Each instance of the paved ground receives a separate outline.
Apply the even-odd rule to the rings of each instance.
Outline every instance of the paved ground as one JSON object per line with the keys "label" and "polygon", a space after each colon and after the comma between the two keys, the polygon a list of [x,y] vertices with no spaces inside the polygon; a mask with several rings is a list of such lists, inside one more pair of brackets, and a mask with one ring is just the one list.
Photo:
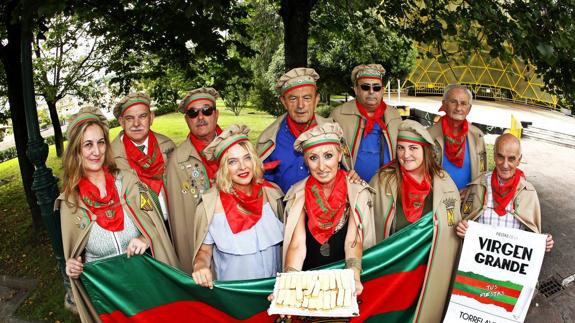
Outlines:
{"label": "paved ground", "polygon": [[[554,276],[560,282],[570,282],[562,291],[548,298],[540,294],[533,300],[526,322],[534,323],[543,322],[555,323],[568,322],[575,322],[575,285],[573,281],[575,277],[575,241],[572,237],[575,229],[575,170],[573,163],[575,156],[575,150],[530,139],[522,139],[523,159],[520,167],[526,174],[527,178],[537,189],[541,203],[543,231],[553,234],[556,243],[552,252],[546,255],[540,276],[540,282]],[[565,116],[558,112],[541,110],[513,105],[507,107],[503,104],[487,101],[475,101],[469,119],[474,122],[501,127],[509,127],[511,114],[521,121],[530,121],[537,127],[575,135],[575,118]],[[25,323],[10,316],[24,298],[31,285],[29,281],[14,280],[0,275],[0,322]],[[435,113],[440,105],[440,97],[422,98],[402,98],[402,103],[418,109]],[[487,136],[486,141],[493,144],[494,136]]]}

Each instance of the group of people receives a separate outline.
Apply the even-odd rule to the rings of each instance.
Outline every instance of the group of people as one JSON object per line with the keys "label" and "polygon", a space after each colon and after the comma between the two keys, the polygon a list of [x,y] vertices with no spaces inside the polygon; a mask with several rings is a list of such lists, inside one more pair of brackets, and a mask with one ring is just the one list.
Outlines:
{"label": "group of people", "polygon": [[[84,263],[126,253],[128,257],[146,253],[191,275],[196,283],[212,289],[216,280],[240,280],[270,277],[281,271],[302,271],[341,260],[355,272],[357,296],[364,290],[360,279],[363,251],[424,217],[433,217],[435,230],[426,275],[416,310],[421,321],[438,323],[443,315],[456,257],[469,220],[541,233],[541,216],[536,191],[518,168],[521,158],[520,141],[508,133],[497,138],[494,150],[496,169],[487,173],[486,151],[482,132],[466,120],[472,105],[472,93],[463,86],[451,86],[446,89],[441,108],[446,113],[430,130],[413,120],[403,121],[395,107],[388,107],[382,99],[384,68],[378,64],[356,66],[350,75],[356,98],[336,108],[328,119],[314,113],[320,99],[316,84],[319,76],[312,68],[294,68],[278,79],[276,89],[286,112],[262,132],[254,147],[248,139],[249,127],[235,124],[222,131],[218,124],[217,91],[212,88],[193,89],[183,98],[176,110],[183,114],[189,129],[188,137],[177,147],[170,139],[149,129],[154,121],[150,97],[143,93],[131,93],[117,103],[112,111],[124,130],[110,143],[107,120],[97,108],[85,107],[71,118],[67,131],[69,143],[64,158],[63,192],[55,203],[61,214],[66,273],[71,279],[75,303],[83,321],[97,321],[97,316],[79,280]],[[551,249],[554,242],[549,234],[546,248]]]}

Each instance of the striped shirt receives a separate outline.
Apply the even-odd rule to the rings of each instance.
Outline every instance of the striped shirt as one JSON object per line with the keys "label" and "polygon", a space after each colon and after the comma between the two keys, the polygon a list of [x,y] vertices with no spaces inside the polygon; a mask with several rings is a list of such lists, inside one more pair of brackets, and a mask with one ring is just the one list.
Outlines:
{"label": "striped shirt", "polygon": [[487,192],[486,196],[487,200],[486,206],[482,212],[476,220],[476,222],[490,225],[496,227],[502,227],[519,229],[524,230],[526,229],[524,224],[519,221],[513,214],[514,212],[513,205],[514,201],[512,199],[505,208],[506,212],[505,216],[500,216],[494,211],[493,204],[491,181],[492,173],[491,173],[486,174]]}

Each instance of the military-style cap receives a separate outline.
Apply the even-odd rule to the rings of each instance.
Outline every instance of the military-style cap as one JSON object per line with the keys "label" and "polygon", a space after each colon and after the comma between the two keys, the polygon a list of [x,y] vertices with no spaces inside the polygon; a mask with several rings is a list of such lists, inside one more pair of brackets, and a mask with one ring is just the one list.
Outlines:
{"label": "military-style cap", "polygon": [[78,125],[90,120],[97,121],[103,124],[105,128],[105,131],[107,131],[109,126],[107,119],[103,114],[100,109],[93,106],[85,106],[80,109],[77,113],[73,115],[69,118],[69,123],[66,132],[68,136],[74,128],[75,129]]}
{"label": "military-style cap", "polygon": [[220,135],[216,136],[208,146],[202,152],[205,157],[209,160],[216,160],[219,162],[227,150],[231,147],[236,144],[244,141],[248,141],[248,134],[250,130],[246,125],[241,125],[233,124],[223,131]]}
{"label": "military-style cap", "polygon": [[140,92],[133,92],[122,98],[115,106],[113,110],[113,115],[117,118],[121,117],[124,112],[131,107],[138,104],[143,104],[150,107],[151,101],[150,97],[146,93]]}
{"label": "military-style cap", "polygon": [[320,126],[319,125],[303,133],[298,137],[294,143],[294,149],[299,152],[304,152],[309,149],[328,144],[342,145],[343,132],[342,128],[336,123],[326,123]]}
{"label": "military-style cap", "polygon": [[398,133],[397,142],[401,141],[414,143],[422,145],[428,145],[435,146],[435,142],[425,127],[418,122],[409,119],[401,122],[399,126]]}
{"label": "military-style cap", "polygon": [[216,104],[216,100],[219,96],[219,93],[214,88],[208,87],[202,87],[200,88],[194,89],[187,93],[186,95],[180,103],[176,111],[181,112],[179,113],[184,113],[188,110],[192,103],[196,101],[203,100],[208,100],[214,103],[214,108]]}
{"label": "military-style cap", "polygon": [[311,86],[316,87],[316,82],[320,77],[318,73],[314,69],[310,68],[302,68],[295,68],[289,71],[280,77],[276,83],[275,88],[278,93],[282,95],[289,91],[300,87],[307,86]]}
{"label": "military-style cap", "polygon": [[362,65],[364,64],[356,66],[352,71],[351,78],[353,85],[358,80],[364,78],[382,80],[384,75],[386,71],[382,65],[378,64],[372,64]]}

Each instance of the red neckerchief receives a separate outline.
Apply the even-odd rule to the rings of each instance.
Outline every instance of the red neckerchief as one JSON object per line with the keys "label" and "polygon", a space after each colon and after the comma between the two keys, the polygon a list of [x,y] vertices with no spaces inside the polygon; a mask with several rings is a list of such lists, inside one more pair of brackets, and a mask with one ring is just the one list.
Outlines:
{"label": "red neckerchief", "polygon": [[220,199],[224,209],[226,218],[231,229],[234,234],[247,230],[254,226],[259,220],[261,218],[264,198],[262,187],[271,187],[269,183],[264,181],[262,184],[254,183],[251,184],[252,191],[250,195],[234,188],[232,190],[231,195],[223,191],[219,191]]}
{"label": "red neckerchief", "polygon": [[124,230],[124,215],[118,192],[116,188],[114,176],[105,169],[106,191],[106,196],[101,199],[99,188],[82,176],[78,185],[80,198],[92,213],[96,215],[96,222],[103,228],[109,231],[115,232]]}
{"label": "red neckerchief", "polygon": [[317,123],[315,119],[315,114],[313,117],[309,122],[303,124],[297,123],[291,119],[288,114],[287,119],[287,124],[290,131],[296,138],[304,132],[317,126]]}
{"label": "red neckerchief", "polygon": [[363,137],[365,137],[371,132],[376,122],[380,126],[381,130],[387,132],[387,128],[382,118],[387,108],[386,103],[382,100],[380,104],[376,109],[371,117],[369,115],[366,108],[357,100],[355,100],[357,108],[360,113],[366,120],[365,129],[364,127]]}
{"label": "red neckerchief", "polygon": [[429,194],[431,187],[430,179],[426,178],[419,184],[403,167],[399,167],[402,175],[401,188],[402,200],[402,206],[404,214],[408,222],[412,223],[420,219],[423,211],[425,198]]}
{"label": "red neckerchief", "polygon": [[444,135],[445,141],[445,152],[447,157],[449,161],[459,168],[463,166],[465,154],[466,144],[466,138],[468,131],[468,124],[467,120],[464,120],[463,125],[461,132],[457,135],[454,134],[452,129],[448,121],[449,117],[444,115],[441,119],[442,130]]}
{"label": "red neckerchief", "polygon": [[336,175],[334,188],[330,196],[326,198],[323,191],[322,184],[317,181],[314,177],[309,176],[305,185],[305,207],[308,217],[308,221],[307,225],[310,232],[318,243],[323,244],[332,236],[345,210],[347,199],[347,195],[346,172],[339,169]]}
{"label": "red neckerchief", "polygon": [[493,207],[495,212],[500,216],[504,216],[506,213],[505,209],[514,196],[521,178],[525,175],[520,169],[516,169],[515,173],[512,179],[503,184],[499,184],[497,173],[495,168],[491,176],[492,195],[494,203]]}
{"label": "red neckerchief", "polygon": [[[210,143],[202,141],[197,138],[190,132],[189,136],[188,136],[192,144],[198,153],[201,159],[203,165],[206,170],[207,175],[211,183],[215,179],[215,175],[217,171],[220,163],[216,160],[211,161],[206,159],[202,153],[202,152]],[[215,131],[217,136],[222,133],[222,129],[217,125]]]}
{"label": "red neckerchief", "polygon": [[131,168],[135,170],[140,180],[153,190],[158,196],[164,184],[163,177],[165,169],[165,165],[160,147],[154,134],[151,130],[148,136],[148,151],[145,155],[124,133],[123,142],[126,153],[126,157]]}

